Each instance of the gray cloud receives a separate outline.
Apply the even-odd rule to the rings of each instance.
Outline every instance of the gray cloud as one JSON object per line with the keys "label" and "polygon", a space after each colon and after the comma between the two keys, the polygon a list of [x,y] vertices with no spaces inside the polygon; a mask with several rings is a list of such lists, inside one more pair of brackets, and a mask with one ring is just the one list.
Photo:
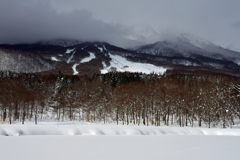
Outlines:
{"label": "gray cloud", "polygon": [[231,25],[236,29],[240,29],[240,21],[236,22]]}
{"label": "gray cloud", "polygon": [[[182,32],[197,35],[214,43],[223,47],[238,46],[240,41],[240,30],[238,28],[238,23],[232,25],[232,22],[239,22],[240,12],[239,8],[240,4],[240,0],[233,0],[229,1],[221,0],[160,0],[153,0],[149,1],[145,0],[79,0],[13,0],[0,0],[0,43],[8,43],[31,42],[40,40],[44,40],[60,38],[71,38],[83,40],[93,40],[106,41],[117,45],[124,46],[128,43],[125,39],[125,37],[149,43],[158,40],[158,35],[162,40],[161,33],[165,31]],[[148,37],[144,39],[143,35]]]}
{"label": "gray cloud", "polygon": [[75,10],[68,13],[58,13],[53,7],[49,1],[41,1],[29,0],[21,1],[5,0],[1,1],[0,8],[0,17],[1,21],[0,26],[0,43],[12,43],[31,42],[35,42],[41,40],[49,40],[63,38],[74,39],[78,39],[86,41],[103,41],[112,42],[120,45],[123,40],[123,36],[127,34],[128,29],[119,24],[111,24],[103,22],[104,21],[94,19],[91,12],[85,9],[79,10]]}

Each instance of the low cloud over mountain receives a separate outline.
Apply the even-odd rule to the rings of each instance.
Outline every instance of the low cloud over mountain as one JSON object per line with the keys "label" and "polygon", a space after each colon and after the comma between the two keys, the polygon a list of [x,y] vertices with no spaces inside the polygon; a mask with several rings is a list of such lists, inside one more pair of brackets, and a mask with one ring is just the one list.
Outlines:
{"label": "low cloud over mountain", "polygon": [[179,1],[164,1],[154,0],[150,1],[132,0],[133,1],[107,0],[103,1],[95,0],[88,1],[82,0],[23,0],[19,1],[13,0],[0,0],[0,44],[5,43],[30,43],[43,40],[66,39],[75,39],[83,41],[102,41],[126,48],[137,45],[153,43],[164,38],[161,33],[167,30],[173,32],[194,34],[210,41],[225,48],[228,48],[236,51],[240,51],[238,46],[239,38],[239,18],[240,14],[239,9],[240,2],[236,1],[227,2],[210,0],[192,1],[185,0]]}
{"label": "low cloud over mountain", "polygon": [[47,40],[58,39],[62,38],[77,39],[85,41],[103,41],[110,42],[121,45],[124,41],[124,35],[128,34],[129,30],[121,25],[106,23],[101,20],[94,19],[91,12],[87,10],[76,10],[72,12],[64,13],[58,13],[53,7],[49,1],[43,1],[27,0],[21,1],[5,0],[1,1],[0,8],[0,17],[1,21],[0,26],[0,43],[30,43],[43,40]]}

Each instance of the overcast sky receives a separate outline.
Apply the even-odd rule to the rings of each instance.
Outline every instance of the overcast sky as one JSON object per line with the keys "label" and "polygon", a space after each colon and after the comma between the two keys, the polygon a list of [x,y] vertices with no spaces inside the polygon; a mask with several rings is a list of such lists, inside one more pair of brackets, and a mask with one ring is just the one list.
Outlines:
{"label": "overcast sky", "polygon": [[[134,39],[150,43],[157,40],[157,35],[167,32],[180,33],[188,33],[196,35],[223,47],[235,50],[240,51],[240,0],[0,0],[0,43],[10,43],[33,42],[41,40],[48,40],[60,38],[77,39],[88,41],[105,41],[117,45],[122,46],[126,45],[126,38]],[[147,38],[143,40],[142,34]]]}

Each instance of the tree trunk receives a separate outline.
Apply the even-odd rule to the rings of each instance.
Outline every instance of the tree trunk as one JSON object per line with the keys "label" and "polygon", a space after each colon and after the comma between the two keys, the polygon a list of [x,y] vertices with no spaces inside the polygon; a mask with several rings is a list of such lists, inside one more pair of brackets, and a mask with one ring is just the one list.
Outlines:
{"label": "tree trunk", "polygon": [[210,129],[210,119],[211,121],[210,117],[210,115],[208,119],[209,127]]}
{"label": "tree trunk", "polygon": [[124,126],[124,121],[125,117],[124,116],[124,111],[123,114],[123,124]]}
{"label": "tree trunk", "polygon": [[116,118],[117,124],[118,126],[118,109],[116,113]]}
{"label": "tree trunk", "polygon": [[194,113],[192,113],[192,127],[193,127],[194,115]]}
{"label": "tree trunk", "polygon": [[37,114],[35,114],[35,125],[37,125]]}
{"label": "tree trunk", "polygon": [[182,126],[181,115],[180,117],[179,115],[179,124],[181,128]]}
{"label": "tree trunk", "polygon": [[201,127],[201,123],[202,119],[200,116],[199,121],[199,127]]}
{"label": "tree trunk", "polygon": [[12,124],[12,111],[9,107],[9,111],[8,115],[9,119],[9,123]]}
{"label": "tree trunk", "polygon": [[3,111],[3,121],[5,121],[7,116],[7,113],[6,106]]}
{"label": "tree trunk", "polygon": [[127,124],[128,126],[129,124],[129,113],[128,112],[129,112],[127,107]]}

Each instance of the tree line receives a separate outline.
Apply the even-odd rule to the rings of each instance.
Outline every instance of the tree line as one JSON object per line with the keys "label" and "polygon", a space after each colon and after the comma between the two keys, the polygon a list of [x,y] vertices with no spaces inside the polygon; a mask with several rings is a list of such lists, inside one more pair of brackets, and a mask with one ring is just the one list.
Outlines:
{"label": "tree line", "polygon": [[34,120],[36,124],[40,120],[50,120],[63,121],[67,120],[74,121],[81,121],[95,123],[113,123],[125,125],[133,124],[138,125],[153,125],[157,126],[166,125],[179,125],[180,127],[189,126],[194,126],[221,127],[225,128],[233,125],[240,120],[240,84],[239,78],[222,75],[190,74],[181,74],[163,75],[135,73],[123,73],[113,72],[105,74],[96,74],[91,78],[87,77],[69,76],[60,74],[58,75],[43,75],[20,73],[20,74],[9,72],[0,72],[0,120],[6,123],[12,123],[20,121],[23,125],[26,120]]}

